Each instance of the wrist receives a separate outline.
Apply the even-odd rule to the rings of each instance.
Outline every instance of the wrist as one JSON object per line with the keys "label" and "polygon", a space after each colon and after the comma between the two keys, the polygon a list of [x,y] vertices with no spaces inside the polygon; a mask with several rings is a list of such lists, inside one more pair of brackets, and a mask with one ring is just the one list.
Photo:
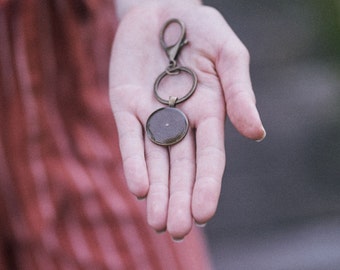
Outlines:
{"label": "wrist", "polygon": [[117,17],[119,21],[130,11],[136,8],[144,6],[148,6],[151,7],[156,6],[160,6],[164,5],[165,6],[170,4],[172,6],[177,4],[182,6],[193,5],[198,5],[202,4],[202,0],[142,0],[144,1],[136,0],[115,0],[116,12]]}

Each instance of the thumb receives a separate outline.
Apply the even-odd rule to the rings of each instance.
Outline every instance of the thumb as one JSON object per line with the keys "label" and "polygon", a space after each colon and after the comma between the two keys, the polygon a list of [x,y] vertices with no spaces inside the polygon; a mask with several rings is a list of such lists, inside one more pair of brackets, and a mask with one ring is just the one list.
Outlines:
{"label": "thumb", "polygon": [[228,38],[228,42],[220,50],[219,56],[216,67],[224,91],[227,114],[235,128],[244,136],[253,140],[260,141],[264,139],[266,135],[266,133],[261,121],[260,116],[256,107],[256,101],[250,78],[249,69],[250,56],[248,51],[239,39],[235,35]]}

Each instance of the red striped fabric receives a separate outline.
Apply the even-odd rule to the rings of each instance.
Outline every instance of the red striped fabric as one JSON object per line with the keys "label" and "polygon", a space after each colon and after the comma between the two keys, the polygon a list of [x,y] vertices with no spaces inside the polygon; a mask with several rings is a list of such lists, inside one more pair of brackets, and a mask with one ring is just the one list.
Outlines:
{"label": "red striped fabric", "polygon": [[167,234],[157,235],[146,223],[144,203],[136,200],[128,191],[124,181],[115,125],[112,118],[108,95],[108,69],[110,50],[116,24],[112,0],[0,0],[0,216],[0,269],[71,269],[210,269],[209,263],[201,234],[195,229],[182,244],[173,243]]}

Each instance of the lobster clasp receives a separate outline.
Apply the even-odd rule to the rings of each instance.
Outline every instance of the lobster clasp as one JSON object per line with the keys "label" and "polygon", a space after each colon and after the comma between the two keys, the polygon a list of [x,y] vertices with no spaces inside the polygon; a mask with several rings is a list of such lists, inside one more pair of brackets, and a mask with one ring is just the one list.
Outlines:
{"label": "lobster clasp", "polygon": [[[168,21],[167,21],[165,25],[163,27],[161,31],[161,35],[160,40],[161,44],[169,59],[171,67],[172,66],[176,66],[176,59],[178,55],[181,48],[187,44],[189,43],[186,39],[186,31],[185,26],[183,22],[177,19],[172,19]],[[174,44],[170,45],[166,44],[165,39],[165,33],[170,24],[174,24],[174,23],[179,25],[180,27],[180,34],[177,40]]]}

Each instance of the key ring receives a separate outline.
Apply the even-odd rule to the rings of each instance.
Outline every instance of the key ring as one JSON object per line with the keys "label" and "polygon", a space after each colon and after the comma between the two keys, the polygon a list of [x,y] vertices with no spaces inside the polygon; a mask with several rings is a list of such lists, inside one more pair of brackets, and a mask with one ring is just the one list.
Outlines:
{"label": "key ring", "polygon": [[193,80],[192,86],[190,90],[184,96],[177,99],[175,104],[178,104],[188,99],[194,92],[196,90],[198,81],[197,76],[192,70],[186,67],[180,66],[181,67],[176,67],[170,70],[172,71],[170,72],[167,70],[160,74],[156,80],[154,86],[154,94],[157,100],[161,103],[167,105],[169,104],[170,100],[163,99],[158,93],[159,87],[159,85],[163,78],[167,76],[173,76],[178,74],[182,72],[186,72],[186,73],[190,74]]}
{"label": "key ring", "polygon": [[[152,113],[147,120],[146,125],[146,134],[153,143],[163,146],[171,146],[181,141],[186,135],[189,129],[189,122],[185,114],[180,110],[174,107],[178,104],[188,99],[194,92],[196,90],[198,81],[197,76],[194,71],[187,67],[181,66],[177,66],[177,57],[182,47],[189,43],[186,39],[186,31],[184,23],[177,19],[171,19],[165,23],[160,32],[160,42],[169,60],[169,65],[157,78],[154,84],[154,88],[153,90],[155,98],[162,104],[168,105],[168,107],[164,107],[157,110]],[[175,76],[180,74],[182,72],[188,73],[191,76],[193,81],[192,86],[186,94],[181,97],[170,96],[168,100],[164,99],[158,94],[161,81],[167,76]],[[165,41],[165,33],[170,24],[180,24],[181,32],[176,42],[171,45],[167,45]]]}

